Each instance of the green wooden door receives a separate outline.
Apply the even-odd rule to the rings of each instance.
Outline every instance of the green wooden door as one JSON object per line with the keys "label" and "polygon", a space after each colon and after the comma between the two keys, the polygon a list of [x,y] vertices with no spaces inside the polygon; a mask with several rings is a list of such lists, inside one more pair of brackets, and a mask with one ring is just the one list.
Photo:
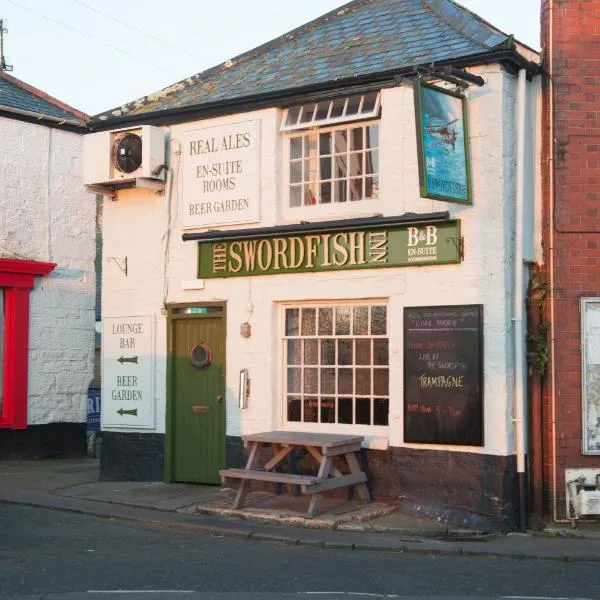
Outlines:
{"label": "green wooden door", "polygon": [[210,312],[196,316],[172,319],[171,358],[170,430],[169,435],[171,481],[211,484],[219,484],[219,469],[226,467],[226,416],[225,393],[225,321],[223,312]]}

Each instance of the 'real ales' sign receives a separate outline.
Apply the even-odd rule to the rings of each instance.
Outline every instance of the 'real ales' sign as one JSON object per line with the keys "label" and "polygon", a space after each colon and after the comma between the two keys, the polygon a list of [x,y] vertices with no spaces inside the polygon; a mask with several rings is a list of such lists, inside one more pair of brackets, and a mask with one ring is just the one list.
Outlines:
{"label": "'real ales' sign", "polygon": [[326,232],[280,235],[272,234],[250,239],[236,239],[219,241],[199,242],[198,277],[205,278],[309,272],[354,269],[417,266],[460,263],[460,224],[457,219],[443,222],[367,228],[349,231],[338,230]]}

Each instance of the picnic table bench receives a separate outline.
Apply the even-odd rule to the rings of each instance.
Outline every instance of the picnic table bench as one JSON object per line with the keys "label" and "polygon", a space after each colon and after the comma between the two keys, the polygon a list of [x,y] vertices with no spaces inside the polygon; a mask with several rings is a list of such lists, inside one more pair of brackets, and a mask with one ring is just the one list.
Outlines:
{"label": "picnic table bench", "polygon": [[[242,507],[249,489],[249,485],[252,480],[282,483],[289,487],[296,484],[303,493],[311,496],[307,515],[312,518],[319,513],[321,494],[326,491],[355,485],[362,502],[367,503],[371,501],[369,492],[366,484],[367,474],[361,470],[356,454],[360,450],[363,437],[337,434],[308,433],[277,430],[242,436],[243,442],[250,448],[245,468],[220,470],[222,484],[228,479],[237,479],[241,481],[232,507],[237,508]],[[314,458],[319,466],[316,474],[300,474],[274,471],[295,449],[303,449]],[[274,455],[262,465],[258,465],[262,455],[258,449],[264,445],[271,446]],[[348,467],[349,473],[343,474],[333,463],[333,457],[338,457]]]}

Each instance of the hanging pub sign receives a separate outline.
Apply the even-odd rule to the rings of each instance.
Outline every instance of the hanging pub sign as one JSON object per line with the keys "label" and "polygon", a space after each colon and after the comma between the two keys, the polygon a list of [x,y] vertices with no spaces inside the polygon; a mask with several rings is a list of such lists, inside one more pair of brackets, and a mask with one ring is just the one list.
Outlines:
{"label": "hanging pub sign", "polygon": [[253,120],[208,127],[187,131],[183,133],[182,170],[183,191],[182,212],[182,227],[207,227],[216,225],[255,222],[259,220],[259,125],[257,120]]}
{"label": "hanging pub sign", "polygon": [[404,309],[404,442],[459,445],[483,445],[482,336],[483,305],[458,305],[454,306],[413,307]]}
{"label": "hanging pub sign", "polygon": [[311,272],[356,269],[434,265],[459,263],[461,259],[460,252],[460,221],[449,220],[444,222],[367,228],[349,231],[339,230],[321,233],[303,233],[295,235],[268,235],[246,239],[199,242],[198,254],[198,278],[207,278]]}
{"label": "hanging pub sign", "polygon": [[470,166],[466,112],[466,100],[462,95],[416,81],[414,86],[420,187],[420,195],[424,197],[467,204],[471,204]]}

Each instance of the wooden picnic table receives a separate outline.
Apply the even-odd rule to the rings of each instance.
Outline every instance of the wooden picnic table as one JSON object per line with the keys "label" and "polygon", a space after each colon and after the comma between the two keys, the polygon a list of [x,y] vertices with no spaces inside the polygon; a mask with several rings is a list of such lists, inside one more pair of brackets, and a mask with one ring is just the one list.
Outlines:
{"label": "wooden picnic table", "polygon": [[[240,484],[233,504],[234,508],[242,507],[249,489],[250,481],[266,481],[286,484],[289,490],[292,485],[298,485],[303,493],[311,496],[308,511],[308,517],[316,516],[319,511],[322,492],[355,485],[362,501],[367,504],[371,501],[369,492],[366,484],[367,474],[361,470],[356,454],[360,450],[363,436],[298,432],[277,430],[242,436],[243,442],[250,448],[245,469],[227,469],[219,471],[222,483],[229,479],[240,479]],[[303,449],[314,458],[319,466],[317,474],[311,475],[275,471],[295,449]],[[260,446],[270,446],[274,454],[262,465],[258,464],[263,455],[259,451]],[[333,457],[337,457],[348,467],[349,473],[343,473],[333,465]]]}

